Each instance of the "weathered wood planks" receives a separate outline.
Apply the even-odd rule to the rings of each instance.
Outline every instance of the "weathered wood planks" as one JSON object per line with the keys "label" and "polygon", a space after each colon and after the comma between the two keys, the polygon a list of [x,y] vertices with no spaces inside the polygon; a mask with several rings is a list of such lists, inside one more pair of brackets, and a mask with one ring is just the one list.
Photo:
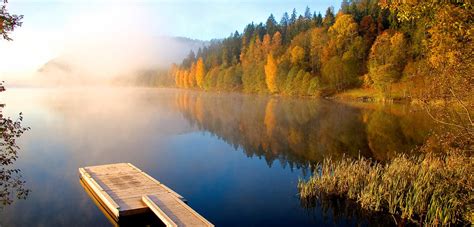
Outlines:
{"label": "weathered wood planks", "polygon": [[167,195],[146,195],[141,198],[159,218],[168,226],[214,226],[200,215],[188,206],[182,201],[173,196]]}
{"label": "weathered wood planks", "polygon": [[80,176],[84,184],[86,184],[106,208],[117,220],[121,217],[153,211],[164,223],[170,226],[213,226],[213,225],[183,202],[184,198],[172,190],[131,164],[129,163],[112,164],[79,168]]}

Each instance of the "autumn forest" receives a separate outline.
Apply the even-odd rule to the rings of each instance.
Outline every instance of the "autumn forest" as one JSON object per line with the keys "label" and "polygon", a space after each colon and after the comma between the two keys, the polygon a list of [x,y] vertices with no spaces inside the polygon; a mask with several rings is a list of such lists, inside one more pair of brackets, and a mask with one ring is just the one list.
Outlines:
{"label": "autumn forest", "polygon": [[388,0],[345,0],[337,13],[332,6],[324,12],[324,16],[319,12],[312,12],[309,7],[301,16],[294,9],[291,14],[285,13],[278,22],[274,15],[270,15],[265,23],[249,23],[241,33],[237,32],[222,40],[213,40],[210,45],[191,53],[181,64],[172,66],[166,80],[161,77],[160,81],[183,88],[224,91],[242,91],[248,93],[261,93],[303,96],[327,96],[353,89],[361,88],[384,99],[392,99],[443,98],[450,95],[449,90],[464,94],[470,92],[473,78],[472,55],[472,4],[462,1],[436,2],[412,1],[405,3]]}

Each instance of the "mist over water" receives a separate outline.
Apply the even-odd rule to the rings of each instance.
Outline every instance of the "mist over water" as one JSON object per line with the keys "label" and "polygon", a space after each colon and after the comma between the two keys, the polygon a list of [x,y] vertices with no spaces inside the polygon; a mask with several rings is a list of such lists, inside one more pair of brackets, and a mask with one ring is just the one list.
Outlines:
{"label": "mist over water", "polygon": [[[284,225],[368,225],[375,223],[370,217],[346,208],[325,202],[309,209],[298,200],[296,186],[298,179],[311,175],[310,164],[320,161],[324,157],[356,156],[361,155],[383,161],[399,152],[407,152],[423,140],[430,122],[402,106],[389,106],[370,105],[362,108],[313,99],[300,99],[234,94],[205,93],[172,89],[152,89],[97,87],[81,87],[77,88],[33,89],[8,89],[2,96],[2,102],[6,103],[5,113],[8,117],[23,111],[25,117],[24,125],[32,128],[19,139],[20,152],[15,167],[20,168],[27,188],[33,190],[26,200],[18,200],[0,211],[0,225],[5,226],[43,225],[56,226],[74,223],[81,226],[109,226],[109,222],[80,185],[77,171],[79,167],[120,162],[130,162],[181,194],[189,201],[189,205],[217,226]],[[388,141],[387,137],[400,139]]]}

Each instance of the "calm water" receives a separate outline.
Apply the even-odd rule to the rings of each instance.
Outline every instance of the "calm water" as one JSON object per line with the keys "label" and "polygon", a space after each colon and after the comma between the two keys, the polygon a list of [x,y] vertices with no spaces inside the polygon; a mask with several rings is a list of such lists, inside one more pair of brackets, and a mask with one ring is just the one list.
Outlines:
{"label": "calm water", "polygon": [[7,103],[4,111],[6,116],[15,116],[20,112],[25,113],[24,125],[32,128],[20,138],[20,156],[13,166],[21,169],[27,188],[33,190],[26,200],[16,200],[13,204],[0,208],[0,226],[110,226],[111,224],[79,184],[78,168],[83,166],[122,162],[131,162],[185,197],[193,208],[217,226],[244,226],[371,225],[382,221],[358,212],[351,204],[344,204],[339,201],[320,201],[310,208],[299,202],[296,186],[299,178],[307,178],[311,172],[309,165],[330,156],[336,159],[345,156],[356,157],[360,155],[383,161],[400,152],[407,152],[422,141],[427,134],[430,124],[422,113],[410,111],[407,107],[371,105],[352,106],[323,100],[279,98],[249,95],[205,93],[166,89],[89,88],[85,89],[10,89],[0,95],[0,103]]}

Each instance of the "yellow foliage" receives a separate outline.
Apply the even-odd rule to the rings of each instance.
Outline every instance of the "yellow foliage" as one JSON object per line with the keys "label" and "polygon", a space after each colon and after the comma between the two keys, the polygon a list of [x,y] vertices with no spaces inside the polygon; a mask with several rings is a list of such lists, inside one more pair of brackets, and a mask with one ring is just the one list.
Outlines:
{"label": "yellow foliage", "polygon": [[277,31],[273,36],[272,41],[271,48],[273,53],[274,53],[280,49],[282,41],[282,38],[280,32]]}
{"label": "yellow foliage", "polygon": [[297,145],[302,143],[304,136],[303,138],[303,133],[299,129],[291,127],[290,128],[288,134],[288,143],[291,145]]}
{"label": "yellow foliage", "polygon": [[197,119],[199,123],[203,124],[204,118],[204,107],[203,102],[201,96],[197,96],[195,104],[195,113],[196,119]]}
{"label": "yellow foliage", "polygon": [[278,91],[277,82],[276,83],[277,75],[277,65],[274,58],[272,54],[268,54],[267,59],[267,63],[264,68],[265,72],[265,79],[267,86],[268,90],[272,93],[274,93]]}
{"label": "yellow foliage", "polygon": [[294,64],[298,64],[302,62],[305,56],[305,53],[303,48],[299,46],[296,46],[291,49],[291,63]]}
{"label": "yellow foliage", "polygon": [[265,34],[263,38],[262,44],[262,48],[264,52],[265,53],[269,53],[271,50],[271,38],[269,34]]}
{"label": "yellow foliage", "polygon": [[186,88],[190,88],[190,81],[189,76],[190,78],[190,73],[186,70],[184,70],[183,73],[183,87]]}
{"label": "yellow foliage", "polygon": [[323,55],[323,50],[324,48],[327,44],[327,36],[323,28],[315,28],[310,31],[310,52],[311,62],[312,66],[319,70],[320,70],[323,59],[322,57]]}
{"label": "yellow foliage", "polygon": [[178,82],[177,86],[181,88],[184,88],[185,86],[186,73],[185,70],[178,70],[177,76],[178,78]]}
{"label": "yellow foliage", "polygon": [[270,137],[272,137],[273,131],[275,127],[276,123],[276,115],[274,111],[276,104],[276,100],[274,99],[270,99],[272,100],[269,100],[266,106],[264,122],[266,129],[267,135]]}
{"label": "yellow foliage", "polygon": [[204,65],[202,57],[200,57],[197,62],[196,65],[196,71],[195,76],[197,84],[197,85],[199,88],[203,88],[205,72]]}
{"label": "yellow foliage", "polygon": [[187,81],[188,87],[190,88],[195,87],[196,83],[196,65],[194,62],[191,66],[191,68],[188,74]]}
{"label": "yellow foliage", "polygon": [[358,34],[358,26],[351,14],[338,14],[334,25],[330,27],[328,31],[339,55],[344,50]]}
{"label": "yellow foliage", "polygon": [[172,75],[174,76],[175,84],[178,88],[179,86],[179,78],[180,80],[179,75],[179,70],[175,69],[172,70]]}

